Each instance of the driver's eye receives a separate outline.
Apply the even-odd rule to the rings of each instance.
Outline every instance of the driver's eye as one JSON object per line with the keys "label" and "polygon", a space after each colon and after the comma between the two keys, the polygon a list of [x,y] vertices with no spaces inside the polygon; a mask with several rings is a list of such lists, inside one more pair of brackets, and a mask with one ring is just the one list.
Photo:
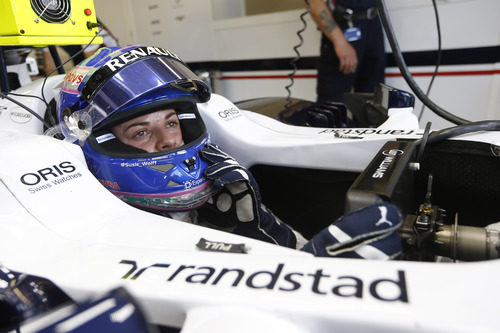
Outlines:
{"label": "driver's eye", "polygon": [[142,130],[138,132],[133,136],[136,137],[141,137],[145,135],[146,133],[146,131]]}

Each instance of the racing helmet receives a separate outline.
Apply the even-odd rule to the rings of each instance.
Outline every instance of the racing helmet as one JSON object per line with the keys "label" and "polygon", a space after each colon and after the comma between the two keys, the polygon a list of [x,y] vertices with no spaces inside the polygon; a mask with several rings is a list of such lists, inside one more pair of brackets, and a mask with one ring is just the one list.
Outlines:
{"label": "racing helmet", "polygon": [[[83,61],[65,76],[59,97],[58,118],[64,136],[79,140],[89,169],[102,184],[114,194],[127,203],[151,211],[177,211],[193,209],[204,204],[212,194],[211,182],[203,176],[208,163],[199,157],[199,152],[209,140],[204,123],[198,111],[197,104],[207,102],[210,98],[210,89],[173,53],[163,48],[136,46],[100,48],[97,53]],[[110,130],[113,126],[142,115],[164,109],[175,109],[179,121],[183,139],[183,146],[159,152],[149,153],[119,141]]]}

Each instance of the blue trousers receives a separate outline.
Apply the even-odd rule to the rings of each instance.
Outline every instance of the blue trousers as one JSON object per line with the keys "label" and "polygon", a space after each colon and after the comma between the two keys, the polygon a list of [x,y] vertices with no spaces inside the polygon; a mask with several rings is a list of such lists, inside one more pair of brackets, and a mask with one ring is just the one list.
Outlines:
{"label": "blue trousers", "polygon": [[[382,27],[378,16],[370,20],[366,19],[354,21],[353,24],[361,29],[361,39],[351,42],[358,56],[358,66],[356,70],[353,74],[344,74],[339,71],[339,61],[334,51],[332,42],[324,35],[322,36],[319,62],[317,66],[318,71],[317,88],[317,102],[324,102],[331,101],[340,102],[344,102],[344,93],[350,92],[353,87],[355,92],[373,92],[374,86],[380,82],[384,82],[386,59]],[[347,28],[347,23],[341,23],[340,26],[343,30]]]}

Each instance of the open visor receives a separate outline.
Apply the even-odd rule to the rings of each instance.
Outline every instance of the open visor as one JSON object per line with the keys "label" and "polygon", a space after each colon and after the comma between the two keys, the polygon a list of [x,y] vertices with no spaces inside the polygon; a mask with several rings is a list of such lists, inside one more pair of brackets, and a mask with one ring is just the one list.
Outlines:
{"label": "open visor", "polygon": [[104,65],[101,70],[96,71],[89,79],[82,90],[82,94],[88,101],[88,106],[82,109],[67,115],[64,120],[65,124],[61,124],[61,132],[67,138],[76,136],[81,141],[85,140],[86,136],[90,135],[91,130],[97,128],[106,119],[118,112],[130,102],[161,88],[171,88],[179,91],[179,96],[188,95],[194,95],[201,102],[206,102],[210,97],[210,88],[195,74],[179,61],[166,56],[148,56],[112,71]]}

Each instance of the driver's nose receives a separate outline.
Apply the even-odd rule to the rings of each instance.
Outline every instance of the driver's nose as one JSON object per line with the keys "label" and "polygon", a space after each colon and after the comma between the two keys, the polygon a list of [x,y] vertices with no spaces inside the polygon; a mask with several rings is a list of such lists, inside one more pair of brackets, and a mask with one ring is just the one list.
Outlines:
{"label": "driver's nose", "polygon": [[175,135],[173,135],[167,131],[165,130],[161,130],[157,135],[157,139],[155,147],[158,152],[175,148],[177,144]]}

